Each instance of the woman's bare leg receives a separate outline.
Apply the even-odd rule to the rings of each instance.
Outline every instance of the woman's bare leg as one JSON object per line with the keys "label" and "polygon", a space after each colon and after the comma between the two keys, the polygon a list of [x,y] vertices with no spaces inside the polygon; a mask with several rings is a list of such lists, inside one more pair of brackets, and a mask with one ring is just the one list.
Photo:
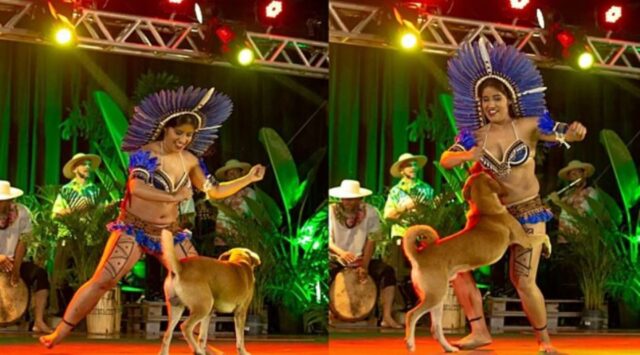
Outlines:
{"label": "woman's bare leg", "polygon": [[[527,315],[531,325],[536,332],[536,336],[539,344],[539,351],[546,353],[554,353],[556,352],[551,343],[547,328],[547,316],[544,298],[536,283],[536,277],[542,249],[542,245],[537,246],[532,249],[526,249],[518,245],[511,246],[510,261],[510,274],[511,280],[518,293],[522,303],[524,311]],[[534,225],[522,225],[528,234],[546,234],[545,223],[539,223]]]}
{"label": "woman's bare leg", "polygon": [[50,349],[64,339],[71,331],[95,306],[104,293],[116,286],[118,281],[128,272],[139,259],[143,253],[133,237],[119,232],[114,232],[111,235],[103,253],[101,260],[92,278],[78,289],[68,306],[62,320],[53,333],[49,335],[41,337],[40,342]]}
{"label": "woman's bare leg", "polygon": [[490,344],[492,341],[491,335],[487,327],[483,311],[483,303],[481,294],[476,285],[475,281],[471,272],[458,273],[456,278],[452,281],[452,285],[457,298],[462,307],[466,317],[469,321],[471,329],[471,333],[457,342],[452,342],[453,345],[463,350],[468,350],[473,349]]}

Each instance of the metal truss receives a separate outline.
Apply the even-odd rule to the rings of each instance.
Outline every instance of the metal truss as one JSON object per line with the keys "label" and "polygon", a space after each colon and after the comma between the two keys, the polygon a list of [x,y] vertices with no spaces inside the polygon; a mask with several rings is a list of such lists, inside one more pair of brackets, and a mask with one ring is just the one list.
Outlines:
{"label": "metal truss", "polygon": [[[231,67],[230,63],[217,56],[213,56],[207,51],[208,45],[204,27],[200,24],[122,14],[82,8],[78,11],[72,22],[76,30],[77,46],[80,48],[163,59],[175,60]],[[250,68],[264,71],[320,78],[329,78],[328,44],[309,40],[251,32],[247,32],[245,41],[251,45],[258,58]],[[19,0],[0,0],[0,39],[14,40],[50,44],[40,31],[37,23],[27,16],[34,7],[31,2]]]}
{"label": "metal truss", "polygon": [[[556,59],[545,56],[544,52],[547,41],[547,32],[539,28],[470,20],[427,14],[422,14],[418,19],[416,26],[420,33],[424,52],[434,54],[452,56],[462,42],[473,41],[483,37],[492,42],[498,41],[515,46],[530,56],[543,67],[571,70],[569,66],[560,62]],[[329,14],[330,42],[385,48],[394,48],[393,44],[385,34],[388,30],[388,26],[382,26],[388,11],[379,7],[335,1],[329,1]],[[587,44],[596,58],[592,70],[596,73],[629,77],[640,80],[640,43],[605,38],[587,37]]]}

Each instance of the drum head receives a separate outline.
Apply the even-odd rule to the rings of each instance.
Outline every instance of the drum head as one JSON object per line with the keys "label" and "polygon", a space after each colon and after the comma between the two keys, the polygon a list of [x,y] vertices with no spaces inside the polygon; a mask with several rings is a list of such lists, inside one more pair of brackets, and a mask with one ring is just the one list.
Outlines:
{"label": "drum head", "polygon": [[0,326],[8,325],[15,322],[23,315],[26,310],[28,302],[29,293],[24,281],[20,278],[17,286],[11,286],[10,281],[10,273],[0,272]]}
{"label": "drum head", "polygon": [[377,298],[377,291],[375,283],[369,275],[365,281],[360,283],[356,270],[351,268],[345,268],[337,274],[330,288],[330,307],[334,314],[339,318],[346,321],[356,321],[364,319],[368,316],[375,306]]}

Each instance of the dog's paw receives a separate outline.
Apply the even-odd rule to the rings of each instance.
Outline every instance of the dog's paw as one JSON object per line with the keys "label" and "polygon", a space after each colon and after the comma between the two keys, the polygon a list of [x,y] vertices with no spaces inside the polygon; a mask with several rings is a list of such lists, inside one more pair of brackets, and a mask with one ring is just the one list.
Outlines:
{"label": "dog's paw", "polygon": [[405,340],[405,344],[408,351],[411,352],[415,352],[416,348],[415,344],[415,340]]}

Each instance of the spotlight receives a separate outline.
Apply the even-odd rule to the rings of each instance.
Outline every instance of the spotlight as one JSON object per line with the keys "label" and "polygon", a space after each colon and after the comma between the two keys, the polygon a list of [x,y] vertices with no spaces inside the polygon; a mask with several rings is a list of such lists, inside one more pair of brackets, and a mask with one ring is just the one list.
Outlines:
{"label": "spotlight", "polygon": [[544,15],[541,9],[538,8],[536,11],[536,15],[539,27],[542,29],[546,28],[545,27],[545,20]]}
{"label": "spotlight", "polygon": [[523,9],[529,4],[529,0],[510,0],[510,4],[512,9],[522,10]]}
{"label": "spotlight", "polygon": [[594,62],[594,55],[587,51],[585,51],[580,54],[579,55],[577,61],[578,67],[583,70],[587,70],[591,68],[593,66]]}
{"label": "spotlight", "polygon": [[201,24],[205,23],[204,22],[202,10],[199,4],[196,2],[194,5],[194,13],[198,22]]}
{"label": "spotlight", "polygon": [[255,58],[254,52],[250,49],[245,47],[240,50],[237,55],[236,59],[238,64],[242,66],[246,66],[250,65],[254,62]]}
{"label": "spotlight", "polygon": [[60,25],[55,29],[54,34],[55,42],[60,45],[65,46],[71,44],[75,36],[74,31],[70,28],[68,26]]}
{"label": "spotlight", "polygon": [[275,19],[276,18],[282,13],[283,9],[283,5],[282,1],[276,1],[274,0],[269,3],[265,8],[265,14],[267,18]]}
{"label": "spotlight", "polygon": [[169,3],[172,4],[178,5],[182,3],[184,1],[182,0],[168,0]]}
{"label": "spotlight", "polygon": [[616,23],[622,16],[622,7],[613,5],[615,6],[612,6],[606,11],[605,16],[605,21],[612,24]]}
{"label": "spotlight", "polygon": [[400,43],[402,48],[407,50],[411,50],[417,47],[418,42],[418,38],[416,34],[412,32],[406,30],[401,32],[400,39]]}

